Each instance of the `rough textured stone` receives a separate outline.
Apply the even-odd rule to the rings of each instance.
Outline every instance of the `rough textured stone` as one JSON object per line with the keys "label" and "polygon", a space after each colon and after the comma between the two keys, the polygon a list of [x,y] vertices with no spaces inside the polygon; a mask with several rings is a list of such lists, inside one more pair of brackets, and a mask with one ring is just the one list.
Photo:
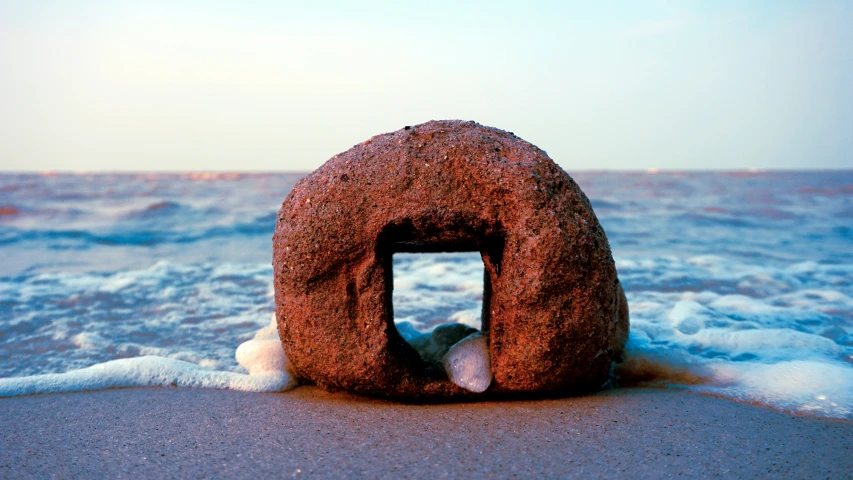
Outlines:
{"label": "rough textured stone", "polygon": [[598,388],[608,377],[612,361],[619,359],[628,331],[627,307],[605,234],[579,186],[540,149],[508,132],[463,121],[434,121],[372,138],[331,159],[296,185],[282,204],[273,238],[276,309],[283,346],[298,376],[328,389],[413,399],[434,399],[475,395],[449,382],[442,372],[428,368],[394,328],[392,305],[392,254],[401,252],[480,251],[484,262],[483,332],[488,342],[494,380],[486,393],[574,392]]}

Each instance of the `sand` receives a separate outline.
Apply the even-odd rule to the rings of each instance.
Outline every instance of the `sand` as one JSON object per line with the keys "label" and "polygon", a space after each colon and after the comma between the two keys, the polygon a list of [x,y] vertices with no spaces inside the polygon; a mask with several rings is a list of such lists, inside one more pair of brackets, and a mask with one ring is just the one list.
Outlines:
{"label": "sand", "polygon": [[146,478],[202,477],[329,477],[436,478],[560,476],[627,477],[744,477],[851,478],[853,474],[853,422],[794,416],[763,407],[738,403],[679,390],[619,389],[576,398],[433,405],[411,405],[326,393],[314,387],[301,387],[284,394],[262,394],[179,388],[143,388],[0,399],[0,478],[55,477],[123,477]]}

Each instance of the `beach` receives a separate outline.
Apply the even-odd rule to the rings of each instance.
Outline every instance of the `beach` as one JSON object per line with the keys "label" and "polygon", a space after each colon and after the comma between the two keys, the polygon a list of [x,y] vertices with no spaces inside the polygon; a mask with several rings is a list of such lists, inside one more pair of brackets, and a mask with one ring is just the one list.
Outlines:
{"label": "beach", "polygon": [[485,477],[740,477],[849,478],[853,473],[853,422],[787,414],[776,410],[673,389],[615,389],[588,396],[570,398],[425,405],[413,405],[326,392],[315,387],[304,386],[282,394],[258,394],[217,390],[170,388],[138,388],[0,399],[0,478],[32,478],[126,477],[141,478],[214,477],[426,478]]}
{"label": "beach", "polygon": [[853,15],[852,2],[646,2],[583,4],[576,2],[100,2],[0,2],[0,334],[0,479],[302,478],[742,478],[853,479],[853,134]]}

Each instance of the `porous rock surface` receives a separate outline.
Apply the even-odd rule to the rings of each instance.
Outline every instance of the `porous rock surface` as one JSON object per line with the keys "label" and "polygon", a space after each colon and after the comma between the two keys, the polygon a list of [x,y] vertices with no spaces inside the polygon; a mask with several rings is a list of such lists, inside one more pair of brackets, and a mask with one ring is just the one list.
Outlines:
{"label": "porous rock surface", "polygon": [[394,327],[392,300],[392,254],[403,252],[480,251],[484,263],[483,334],[487,337],[494,379],[486,393],[575,392],[598,388],[608,379],[611,363],[619,358],[628,333],[628,310],[606,237],[589,202],[576,183],[540,149],[508,132],[464,121],[433,121],[372,138],[333,158],[296,184],[281,206],[273,239],[274,283],[279,330],[285,352],[299,377],[328,389],[409,399],[441,399],[476,395],[451,383],[442,372],[428,367]]}

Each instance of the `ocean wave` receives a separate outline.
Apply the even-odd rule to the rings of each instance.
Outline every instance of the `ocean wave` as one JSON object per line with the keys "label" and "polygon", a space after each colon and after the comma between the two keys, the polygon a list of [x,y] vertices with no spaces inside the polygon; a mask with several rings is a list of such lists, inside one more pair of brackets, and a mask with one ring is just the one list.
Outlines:
{"label": "ocean wave", "polygon": [[[116,226],[105,231],[97,228],[93,229],[20,229],[13,227],[6,228],[0,235],[0,245],[12,245],[18,243],[32,242],[43,244],[44,248],[63,250],[76,250],[94,248],[101,246],[124,245],[150,246],[168,243],[183,244],[212,239],[245,236],[271,236],[274,229],[276,216],[274,212],[255,216],[248,221],[236,221],[230,224],[209,226],[175,225],[171,226],[160,221],[154,224],[137,225],[132,228],[121,226]],[[176,216],[175,224],[182,223],[180,217]]]}
{"label": "ocean wave", "polygon": [[[296,387],[298,383],[278,337],[275,316],[271,314],[271,323],[256,331],[253,338],[243,343],[237,348],[234,357],[246,373],[216,370],[191,362],[147,354],[130,358],[108,361],[83,368],[61,373],[40,374],[22,377],[0,378],[0,397],[53,393],[62,393],[132,387],[181,387],[227,389],[252,392],[281,392]],[[91,335],[76,343],[81,348],[92,348],[103,342],[96,334],[94,343]]]}
{"label": "ocean wave", "polygon": [[0,277],[0,301],[4,314],[0,320],[4,334],[0,338],[0,376],[15,376],[57,372],[117,359],[146,355],[156,355],[194,363],[217,369],[233,371],[239,369],[233,358],[233,347],[260,327],[273,309],[270,265],[221,263],[186,264],[161,261],[148,268],[115,272],[54,272]]}

